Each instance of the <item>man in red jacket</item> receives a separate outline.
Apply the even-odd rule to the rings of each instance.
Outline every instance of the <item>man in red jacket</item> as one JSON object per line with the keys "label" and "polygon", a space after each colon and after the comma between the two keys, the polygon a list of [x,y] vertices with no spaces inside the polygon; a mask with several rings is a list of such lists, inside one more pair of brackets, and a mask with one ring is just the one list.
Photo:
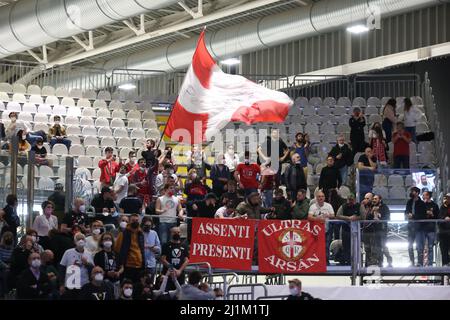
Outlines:
{"label": "man in red jacket", "polygon": [[119,171],[120,167],[119,163],[114,160],[113,155],[113,150],[111,147],[107,147],[106,149],[105,147],[105,159],[100,160],[98,165],[101,171],[100,182],[102,187],[107,186],[112,186],[114,182],[116,175],[117,172]]}

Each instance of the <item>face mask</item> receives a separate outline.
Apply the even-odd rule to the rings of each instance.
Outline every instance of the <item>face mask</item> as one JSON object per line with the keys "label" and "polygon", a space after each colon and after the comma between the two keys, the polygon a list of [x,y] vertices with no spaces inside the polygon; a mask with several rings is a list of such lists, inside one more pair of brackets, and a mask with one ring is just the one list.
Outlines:
{"label": "face mask", "polygon": [[36,259],[32,260],[31,266],[36,269],[40,267],[41,265],[41,260],[39,259]]}
{"label": "face mask", "polygon": [[51,208],[46,208],[44,211],[45,215],[49,215],[48,216],[52,214],[53,213],[53,209]]}
{"label": "face mask", "polygon": [[103,244],[104,247],[108,249],[112,247],[112,241],[104,241]]}
{"label": "face mask", "polygon": [[191,179],[196,179],[197,178],[197,174],[195,173],[191,175]]}
{"label": "face mask", "polygon": [[137,229],[139,226],[139,222],[133,222],[130,224],[133,229]]}
{"label": "face mask", "polygon": [[120,227],[121,229],[125,229],[127,226],[127,222],[126,221],[122,221],[121,223],[120,221]]}
{"label": "face mask", "polygon": [[76,242],[78,248],[84,248],[85,244],[85,240],[78,240],[77,243]]}
{"label": "face mask", "polygon": [[55,120],[54,123],[55,125],[59,125],[60,124],[60,120]]}
{"label": "face mask", "polygon": [[126,288],[125,290],[124,288],[123,294],[124,292],[124,296],[128,298],[132,296],[133,290],[130,288]]}
{"label": "face mask", "polygon": [[85,213],[86,212],[86,208],[85,205],[81,205],[79,208],[79,210],[81,213]]}
{"label": "face mask", "polygon": [[96,275],[95,273],[94,280],[98,282],[99,282],[103,281],[104,277],[102,273],[97,273]]}
{"label": "face mask", "polygon": [[130,160],[131,163],[136,163],[137,159],[136,157],[132,157]]}
{"label": "face mask", "polygon": [[181,238],[179,234],[174,234],[172,237],[173,240],[175,241],[179,241]]}
{"label": "face mask", "polygon": [[101,232],[101,230],[97,228],[95,229],[91,232],[95,235],[99,235]]}
{"label": "face mask", "polygon": [[234,153],[234,149],[228,149],[228,154],[233,155]]}
{"label": "face mask", "polygon": [[251,164],[249,163],[251,162],[247,159],[245,159],[244,163],[247,165]]}
{"label": "face mask", "polygon": [[174,192],[169,192],[168,195],[170,197],[174,196]]}
{"label": "face mask", "polygon": [[22,135],[22,139],[25,140],[26,140],[26,135]]}
{"label": "face mask", "polygon": [[40,151],[43,147],[43,145],[37,145],[37,147]]}
{"label": "face mask", "polygon": [[171,175],[175,174],[174,173],[174,170],[170,170],[169,173]]}
{"label": "face mask", "polygon": [[37,239],[37,237],[36,236],[32,236],[32,242],[35,243],[36,243]]}
{"label": "face mask", "polygon": [[295,287],[293,288],[288,289],[290,290],[290,294],[295,296],[298,295],[299,291],[298,293],[298,288]]}
{"label": "face mask", "polygon": [[15,117],[11,117],[11,120],[13,123],[16,122],[17,118]]}
{"label": "face mask", "polygon": [[143,228],[144,233],[145,232],[149,232],[151,230],[151,226],[147,225],[144,225]]}
{"label": "face mask", "polygon": [[340,148],[341,147],[342,148],[345,144],[338,144]]}

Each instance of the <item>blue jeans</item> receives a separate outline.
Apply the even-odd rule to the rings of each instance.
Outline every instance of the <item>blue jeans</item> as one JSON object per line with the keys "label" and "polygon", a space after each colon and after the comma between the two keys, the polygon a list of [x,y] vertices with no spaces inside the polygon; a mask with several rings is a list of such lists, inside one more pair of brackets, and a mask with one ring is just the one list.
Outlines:
{"label": "blue jeans", "polygon": [[254,192],[258,192],[259,191],[255,188],[247,188],[249,189],[244,189],[244,190],[245,197],[249,197],[247,196]]}
{"label": "blue jeans", "polygon": [[347,184],[348,172],[348,166],[345,166],[339,169],[339,170],[342,180],[342,185],[346,185]]}
{"label": "blue jeans", "polygon": [[169,223],[163,222],[158,225],[158,229],[157,232],[161,243],[161,247],[170,240],[171,235],[170,233],[170,229],[177,226],[177,224],[175,223]]}
{"label": "blue jeans", "polygon": [[416,127],[405,127],[405,131],[409,132],[411,135],[412,141],[416,143],[417,143],[416,136]]}
{"label": "blue jeans", "polygon": [[67,149],[69,150],[71,146],[71,140],[70,140],[66,138],[59,139],[55,138],[51,138],[50,144],[53,149],[53,147],[54,145],[60,143],[58,144],[62,144],[66,145]]}
{"label": "blue jeans", "polygon": [[434,255],[433,250],[434,244],[436,237],[436,233],[434,232],[429,232],[420,230],[416,231],[416,243],[418,258],[418,264],[421,266],[425,265],[424,264],[424,254],[425,242],[427,239],[428,253],[428,266],[432,266],[433,265]]}
{"label": "blue jeans", "polygon": [[273,190],[265,190],[263,191],[262,192],[262,199],[263,207],[267,208],[271,208],[272,207],[273,197]]}

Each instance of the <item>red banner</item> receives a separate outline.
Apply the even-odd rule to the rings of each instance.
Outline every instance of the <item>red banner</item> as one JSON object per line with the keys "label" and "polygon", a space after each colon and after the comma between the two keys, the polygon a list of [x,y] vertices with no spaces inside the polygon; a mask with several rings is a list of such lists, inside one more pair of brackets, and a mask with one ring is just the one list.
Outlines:
{"label": "red banner", "polygon": [[192,225],[192,235],[189,262],[209,262],[213,268],[220,268],[236,270],[251,270],[253,255],[256,221],[252,220],[236,219],[218,219],[194,218]]}
{"label": "red banner", "polygon": [[325,225],[322,223],[311,222],[304,220],[264,220],[259,222],[258,231],[258,244],[259,272],[264,273],[315,273],[326,272],[325,230]]}

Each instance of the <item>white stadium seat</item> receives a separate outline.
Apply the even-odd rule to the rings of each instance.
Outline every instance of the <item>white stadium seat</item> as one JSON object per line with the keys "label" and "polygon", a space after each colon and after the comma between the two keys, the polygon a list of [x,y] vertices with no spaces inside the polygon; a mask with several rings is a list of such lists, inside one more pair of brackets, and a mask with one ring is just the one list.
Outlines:
{"label": "white stadium seat", "polygon": [[70,90],[69,97],[74,98],[81,98],[83,97],[82,90],[77,88],[75,88]]}
{"label": "white stadium seat", "polygon": [[75,106],[75,102],[73,98],[66,97],[62,99],[60,104],[67,107],[73,107]]}
{"label": "white stadium seat", "polygon": [[24,94],[18,93],[14,93],[12,97],[12,101],[13,101],[21,103],[26,103],[27,101],[27,100]]}
{"label": "white stadium seat", "polygon": [[140,120],[136,119],[130,119],[128,122],[127,127],[130,129],[142,129],[142,124]]}
{"label": "white stadium seat", "polygon": [[36,113],[34,117],[34,122],[35,122],[46,123],[44,124],[48,123],[49,118],[47,114],[45,113]]}
{"label": "white stadium seat", "polygon": [[10,111],[11,112],[21,112],[22,110],[22,108],[19,102],[13,101],[11,102],[9,102],[6,106],[6,110]]}
{"label": "white stadium seat", "polygon": [[114,129],[117,128],[124,128],[125,126],[125,124],[123,120],[119,118],[114,118],[111,120],[110,127]]}
{"label": "white stadium seat", "polygon": [[111,100],[111,95],[109,91],[99,91],[98,96],[97,94],[97,99],[99,99],[109,101]]}
{"label": "white stadium seat", "polygon": [[55,176],[53,169],[54,168],[52,168],[48,166],[40,166],[39,168],[38,175],[41,177],[51,177]]}
{"label": "white stadium seat", "polygon": [[370,97],[367,101],[367,106],[371,106],[380,107],[382,106],[382,104],[379,98],[377,97]]}
{"label": "white stadium seat", "polygon": [[54,182],[51,178],[45,177],[40,177],[38,181],[38,189],[41,190],[53,191],[55,187],[55,183]]}
{"label": "white stadium seat", "polygon": [[114,131],[114,137],[117,138],[128,137],[128,133],[126,128],[125,130],[124,126],[123,128],[116,128]]}
{"label": "white stadium seat", "polygon": [[126,110],[132,110],[130,111],[136,110],[137,112],[137,106],[135,102],[133,101],[127,100],[129,101],[126,101],[123,105],[123,109]]}
{"label": "white stadium seat", "polygon": [[144,129],[153,129],[153,128],[157,129],[158,127],[158,126],[156,122],[157,121],[151,120],[145,120],[143,126]]}
{"label": "white stadium seat", "polygon": [[112,136],[112,132],[110,128],[108,127],[100,127],[98,131],[98,136],[101,137],[107,137]]}
{"label": "white stadium seat", "polygon": [[142,129],[133,129],[131,132],[130,138],[132,139],[145,138],[145,131]]}
{"label": "white stadium seat", "polygon": [[45,114],[49,115],[53,113],[52,107],[48,104],[42,104],[44,105],[39,105],[37,109],[38,114]]}
{"label": "white stadium seat", "polygon": [[93,118],[88,116],[84,116],[80,118],[80,125],[83,126],[95,126]]}
{"label": "white stadium seat", "polygon": [[356,97],[353,101],[352,105],[354,106],[365,107],[366,105],[366,100],[362,97]]}
{"label": "white stadium seat", "polygon": [[75,116],[67,116],[65,119],[65,124],[68,125],[72,125],[79,126],[80,124],[79,118]]}
{"label": "white stadium seat", "polygon": [[119,156],[121,159],[125,159],[128,158],[129,152],[133,151],[130,149],[132,148],[125,147],[123,148],[121,148],[119,152]]}
{"label": "white stadium seat", "polygon": [[79,126],[67,126],[66,129],[66,133],[68,134],[75,135],[79,135],[81,134],[81,130]]}
{"label": "white stadium seat", "polygon": [[67,155],[68,153],[67,147],[63,144],[58,144],[60,143],[56,144],[55,144],[52,149],[52,153],[58,155]]}
{"label": "white stadium seat", "polygon": [[404,187],[393,187],[389,189],[389,199],[392,199],[399,200],[399,199],[403,200],[407,198],[406,191]]}
{"label": "white stadium seat", "polygon": [[114,100],[110,102],[109,107],[110,109],[114,110],[119,109],[117,110],[121,110],[123,109],[123,105],[121,101],[115,100]]}
{"label": "white stadium seat", "polygon": [[349,98],[347,97],[341,97],[338,99],[337,106],[343,106],[347,108],[351,106],[352,104]]}
{"label": "white stadium seat", "polygon": [[109,127],[110,125],[110,124],[108,119],[103,117],[103,118],[101,117],[99,118],[97,118],[95,122],[95,126],[98,128],[105,127]]}
{"label": "white stadium seat", "polygon": [[[87,146],[86,149],[86,154],[90,156],[91,157],[101,157],[101,151],[99,147],[93,146]],[[94,162],[93,165],[95,166],[99,164]]]}
{"label": "white stadium seat", "polygon": [[142,119],[145,120],[155,120],[156,118],[156,117],[154,112],[150,110],[149,110],[142,112]]}
{"label": "white stadium seat", "polygon": [[85,136],[84,139],[83,144],[85,147],[90,146],[94,146],[98,147],[99,145],[99,141],[97,137],[98,136],[92,136],[88,135],[90,136]]}
{"label": "white stadium seat", "polygon": [[302,114],[305,116],[311,116],[316,114],[316,111],[314,106],[308,106],[310,105],[306,106],[302,109]]}
{"label": "white stadium seat", "polygon": [[323,105],[322,98],[318,97],[312,97],[309,101],[309,105],[314,107],[318,107]]}
{"label": "white stadium seat", "polygon": [[117,109],[112,111],[111,117],[114,118],[126,119],[126,115],[124,111],[120,109]]}
{"label": "white stadium seat", "polygon": [[97,118],[110,118],[111,116],[110,112],[109,110],[105,108],[102,108],[97,110]]}
{"label": "white stadium seat", "polygon": [[65,116],[67,113],[67,108],[65,106],[61,105],[54,105],[53,108],[53,114],[56,115]]}
{"label": "white stadium seat", "polygon": [[332,107],[336,105],[336,99],[333,97],[328,97],[324,99],[323,104],[325,106],[327,106]]}
{"label": "white stadium seat", "polygon": [[[41,130],[45,132],[48,132],[49,128],[49,126],[45,123],[43,123],[35,122],[33,129],[35,131],[39,131]],[[38,117],[38,115],[39,114],[35,115],[35,120],[37,115]],[[41,115],[44,116],[46,115]]]}
{"label": "white stadium seat", "polygon": [[44,96],[54,96],[55,94],[55,88],[51,86],[45,86],[42,88],[41,95]]}
{"label": "white stadium seat", "polygon": [[141,118],[141,112],[137,110],[130,110],[127,114],[127,119],[136,119],[140,120]]}
{"label": "white stadium seat", "polygon": [[94,180],[98,180],[100,178],[101,172],[100,168],[96,168],[96,170],[95,168],[92,174],[92,179]]}
{"label": "white stadium seat", "polygon": [[42,104],[44,103],[43,100],[42,96],[38,95],[31,95],[29,98],[29,103],[36,104]]}
{"label": "white stadium seat", "polygon": [[96,95],[95,91],[91,90],[87,90],[82,93],[82,97],[86,99],[93,100],[97,99],[97,93]]}
{"label": "white stadium seat", "polygon": [[60,97],[68,97],[69,95],[69,93],[67,89],[62,87],[58,87],[60,88],[57,88],[55,92],[55,96]]}
{"label": "white stadium seat", "polygon": [[392,187],[399,186],[404,186],[404,181],[402,176],[401,175],[393,174],[394,175],[390,175],[388,179],[388,186]]}
{"label": "white stadium seat", "polygon": [[97,134],[97,129],[95,127],[91,126],[87,126],[83,127],[82,131],[82,135],[85,136],[96,136]]}
{"label": "white stadium seat", "polygon": [[5,102],[9,102],[10,100],[9,95],[5,92],[0,92],[0,101]]}
{"label": "white stadium seat", "polygon": [[79,108],[83,108],[90,107],[92,106],[90,101],[88,99],[82,98],[83,99],[79,99],[77,103],[77,107]]}
{"label": "white stadium seat", "polygon": [[364,113],[366,115],[370,115],[374,114],[378,115],[379,113],[379,111],[377,107],[376,106],[372,106],[370,105],[365,108]]}
{"label": "white stadium seat", "polygon": [[8,83],[3,82],[1,83],[0,84],[0,92],[12,93],[13,91],[13,90],[12,86]]}
{"label": "white stadium seat", "polygon": [[96,109],[106,109],[107,107],[107,103],[103,100],[96,100],[95,102],[94,100],[93,107]]}
{"label": "white stadium seat", "polygon": [[[93,166],[92,159],[90,156],[79,156],[78,159],[78,167],[82,167],[86,168],[91,167]],[[90,171],[89,172],[88,176],[91,176]]]}
{"label": "white stadium seat", "polygon": [[26,93],[26,89],[25,85],[18,83],[14,83],[12,87],[12,91],[13,93],[24,94]]}
{"label": "white stadium seat", "polygon": [[85,117],[94,117],[96,116],[96,112],[94,108],[90,107],[84,107],[82,111],[82,116]]}
{"label": "white stadium seat", "polygon": [[19,112],[18,119],[25,122],[33,122],[33,117],[31,113],[25,112],[21,112],[20,114]]}
{"label": "white stadium seat", "polygon": [[35,104],[31,103],[25,103],[22,107],[22,111],[25,112],[31,113],[35,113],[37,112],[37,108]]}
{"label": "white stadium seat", "polygon": [[70,151],[70,155],[75,156],[85,155],[85,149],[82,145],[78,145],[74,144],[75,145],[71,145]]}
{"label": "white stadium seat", "polygon": [[103,148],[104,147],[111,147],[115,148],[116,146],[116,140],[111,136],[105,136],[107,137],[103,137],[101,140],[100,146]]}
{"label": "white stadium seat", "polygon": [[67,137],[72,143],[73,144],[81,144],[81,141],[79,136],[75,135],[68,135]]}
{"label": "white stadium seat", "polygon": [[58,98],[59,97],[53,96],[47,96],[47,98],[45,100],[45,104],[52,105],[52,106],[55,105],[59,105],[60,103],[60,102]]}
{"label": "white stadium seat", "polygon": [[123,138],[119,138],[117,142],[117,147],[121,148],[122,147],[132,148],[133,146],[131,139],[127,137],[121,137]]}

